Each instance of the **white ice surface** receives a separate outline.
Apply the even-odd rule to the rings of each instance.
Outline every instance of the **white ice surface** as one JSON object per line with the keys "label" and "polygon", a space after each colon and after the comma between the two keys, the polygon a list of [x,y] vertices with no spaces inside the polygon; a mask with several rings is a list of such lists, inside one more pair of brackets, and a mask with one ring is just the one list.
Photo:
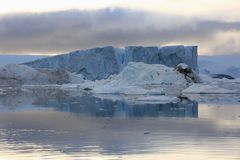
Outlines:
{"label": "white ice surface", "polygon": [[157,103],[160,102],[164,103],[165,101],[165,103],[174,102],[179,102],[179,99],[177,97],[163,96],[145,96],[147,97],[142,97],[136,98],[137,101],[148,102],[154,103],[157,102]]}
{"label": "white ice surface", "polygon": [[111,94],[109,93],[118,94],[139,94],[158,95],[167,94],[173,95],[179,95],[183,89],[187,88],[189,84],[183,75],[171,68],[158,64],[147,64],[139,62],[139,63],[130,62],[122,71],[119,75],[112,76],[105,80],[97,81],[93,84],[92,93]]}
{"label": "white ice surface", "polygon": [[188,94],[192,93],[197,94],[231,94],[236,92],[234,90],[230,90],[222,88],[220,88],[217,86],[209,84],[194,84],[192,85],[186,89],[182,91],[184,92],[182,93],[188,93]]}
{"label": "white ice surface", "polygon": [[[38,70],[31,67],[25,65],[13,64],[9,64],[1,67],[0,68],[0,79],[7,81],[12,79],[17,80],[23,84],[48,84],[51,79],[57,81],[60,79],[61,82],[61,79],[62,81],[60,73],[58,76],[56,71],[56,75],[49,73],[42,72]],[[69,72],[66,72],[66,80],[69,76],[69,81],[72,83],[79,83],[83,82],[83,77],[80,75],[73,74]],[[12,85],[10,84],[9,84],[10,86]]]}
{"label": "white ice surface", "polygon": [[3,95],[5,95],[5,92],[4,94],[5,90],[0,88],[0,96]]}
{"label": "white ice surface", "polygon": [[9,65],[5,65],[1,67],[0,68],[0,77],[18,78],[23,79],[29,79],[29,80],[34,76],[38,76],[36,75],[40,74],[38,71],[30,67],[23,65],[11,64],[7,64]]}

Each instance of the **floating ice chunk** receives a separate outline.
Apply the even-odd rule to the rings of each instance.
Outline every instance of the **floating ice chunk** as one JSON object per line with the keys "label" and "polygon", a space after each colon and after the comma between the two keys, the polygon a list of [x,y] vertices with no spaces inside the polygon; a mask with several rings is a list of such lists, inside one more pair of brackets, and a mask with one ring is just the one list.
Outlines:
{"label": "floating ice chunk", "polygon": [[123,94],[130,95],[128,94],[132,95],[132,94],[136,95],[140,95],[147,94],[148,92],[148,90],[135,86],[125,85],[116,86],[112,85],[102,85],[104,86],[95,87],[93,90],[94,93],[103,94]]}
{"label": "floating ice chunk", "polygon": [[163,96],[149,96],[136,98],[135,101],[141,101],[147,103],[147,102],[150,103],[158,103],[162,104],[163,103],[178,102],[180,101],[177,97],[173,97],[167,96],[161,95]]}
{"label": "floating ice chunk", "polygon": [[1,89],[0,87],[0,96],[3,95],[5,95],[6,94],[4,89]]}
{"label": "floating ice chunk", "polygon": [[187,88],[188,89],[183,90],[183,93],[190,94],[188,93],[193,94],[231,94],[236,92],[237,91],[221,88],[218,87],[218,86],[207,84],[194,84]]}

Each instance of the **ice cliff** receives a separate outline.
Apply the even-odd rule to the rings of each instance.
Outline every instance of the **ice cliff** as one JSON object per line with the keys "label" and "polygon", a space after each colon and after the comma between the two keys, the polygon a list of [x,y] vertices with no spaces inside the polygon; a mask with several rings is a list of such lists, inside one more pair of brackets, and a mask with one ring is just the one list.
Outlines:
{"label": "ice cliff", "polygon": [[176,67],[180,63],[184,63],[186,64],[196,71],[198,71],[197,58],[197,46],[184,46],[181,45],[177,46],[172,46],[156,47],[158,46],[150,47],[134,46],[130,46],[123,48],[115,48],[111,46],[100,48],[96,48],[85,50],[80,50],[61,55],[50,57],[45,58],[30,62],[24,64],[36,68],[45,68],[64,69],[68,71],[83,75],[85,79],[92,80],[97,80],[109,78],[108,77],[113,74],[119,74],[120,72],[130,61],[135,62],[143,62],[149,64],[161,64],[165,65],[169,67]]}

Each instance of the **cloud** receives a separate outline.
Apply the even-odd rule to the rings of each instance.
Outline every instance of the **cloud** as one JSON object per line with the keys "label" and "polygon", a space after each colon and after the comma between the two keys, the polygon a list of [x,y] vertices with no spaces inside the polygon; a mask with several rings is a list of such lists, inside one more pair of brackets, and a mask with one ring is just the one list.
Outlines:
{"label": "cloud", "polygon": [[[200,45],[200,53],[205,51],[213,53],[220,50],[217,43],[223,44],[224,39],[219,38],[219,33],[232,32],[232,33],[240,31],[240,22],[227,22],[219,20],[211,20],[196,18],[192,18],[170,14],[157,13],[138,10],[119,8],[104,8],[106,9],[92,10],[72,10],[55,12],[32,14],[28,13],[22,14],[4,15],[0,16],[0,53],[38,53],[43,54],[54,53],[61,53],[73,50],[101,46],[113,45],[118,47],[130,45],[161,45],[177,43],[182,44],[189,44]],[[240,52],[238,49],[224,48],[224,52]],[[239,44],[239,38],[234,41]]]}

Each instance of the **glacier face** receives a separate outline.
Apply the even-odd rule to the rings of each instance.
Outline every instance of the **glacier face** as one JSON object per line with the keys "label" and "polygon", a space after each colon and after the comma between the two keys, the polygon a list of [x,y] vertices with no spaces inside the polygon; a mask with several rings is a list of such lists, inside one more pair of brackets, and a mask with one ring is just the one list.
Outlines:
{"label": "glacier face", "polygon": [[50,57],[45,58],[30,62],[24,64],[36,68],[45,68],[64,69],[78,74],[82,74],[86,79],[93,80],[105,79],[114,74],[118,74],[130,61],[135,62],[143,62],[149,64],[161,64],[165,65],[169,67],[176,67],[180,63],[184,63],[188,65],[196,71],[198,71],[197,58],[197,46],[186,46],[181,45],[177,46],[169,46],[159,47],[155,46],[151,47],[133,46],[129,46],[124,48],[115,48],[111,46],[104,47],[100,48],[96,48],[85,50],[80,50],[61,55]]}

